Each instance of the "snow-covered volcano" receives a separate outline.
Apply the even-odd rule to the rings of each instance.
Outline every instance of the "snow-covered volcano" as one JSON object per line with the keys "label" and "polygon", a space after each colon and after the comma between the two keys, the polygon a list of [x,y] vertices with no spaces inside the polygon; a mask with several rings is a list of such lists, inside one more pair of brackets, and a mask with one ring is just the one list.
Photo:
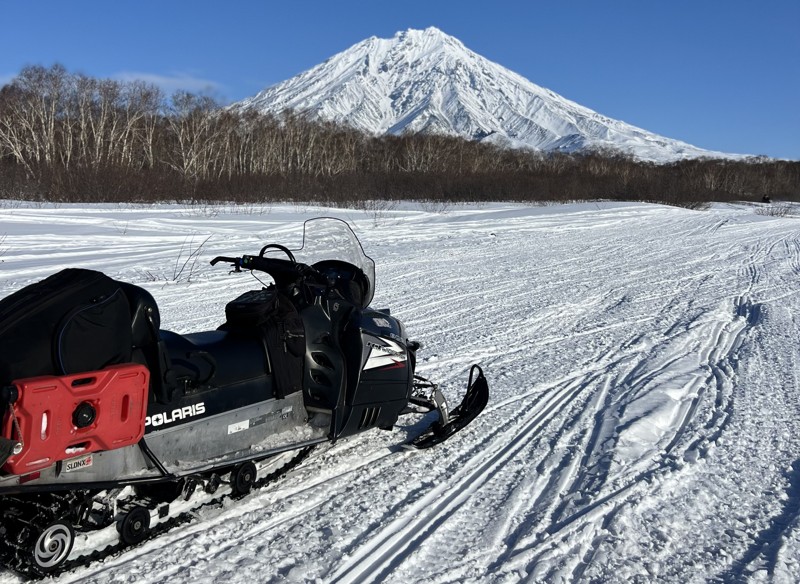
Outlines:
{"label": "snow-covered volcano", "polygon": [[399,32],[391,39],[368,38],[307,71],[233,105],[234,109],[255,109],[261,112],[277,113],[289,108],[346,124],[375,135],[409,132],[432,132],[546,151],[578,151],[596,148],[612,149],[649,160],[664,161],[703,156],[725,156],[651,133],[623,122],[606,117],[540,86],[468,49],[458,39],[432,28]]}

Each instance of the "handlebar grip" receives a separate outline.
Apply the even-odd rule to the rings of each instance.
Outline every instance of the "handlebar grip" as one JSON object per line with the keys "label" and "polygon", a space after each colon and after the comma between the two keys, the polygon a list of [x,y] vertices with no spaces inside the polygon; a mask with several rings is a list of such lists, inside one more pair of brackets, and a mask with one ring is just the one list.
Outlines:
{"label": "handlebar grip", "polygon": [[241,258],[228,257],[222,256],[218,256],[211,260],[210,264],[213,266],[220,262],[233,263],[237,268],[240,264]]}

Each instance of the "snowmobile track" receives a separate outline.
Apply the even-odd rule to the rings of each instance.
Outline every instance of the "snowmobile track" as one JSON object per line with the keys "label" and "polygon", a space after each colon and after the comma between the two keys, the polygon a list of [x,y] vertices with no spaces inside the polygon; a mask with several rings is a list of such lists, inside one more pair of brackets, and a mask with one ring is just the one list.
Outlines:
{"label": "snowmobile track", "polygon": [[[148,542],[158,539],[178,526],[190,523],[200,509],[208,507],[219,506],[227,499],[240,499],[251,496],[257,491],[278,480],[297,466],[306,459],[314,447],[310,446],[302,449],[284,465],[263,477],[253,484],[252,491],[246,495],[235,495],[229,494],[203,504],[199,507],[170,518],[166,521],[160,523],[150,530],[146,539],[135,545],[128,545],[120,541],[116,544],[93,552],[85,556],[66,562],[59,568],[58,573],[63,574],[74,571],[78,567],[88,567],[101,566],[94,574],[99,574],[111,568],[111,566],[103,566],[102,563],[124,556],[126,561],[137,555],[136,550],[143,549]],[[30,573],[29,576],[38,577],[38,573]]]}

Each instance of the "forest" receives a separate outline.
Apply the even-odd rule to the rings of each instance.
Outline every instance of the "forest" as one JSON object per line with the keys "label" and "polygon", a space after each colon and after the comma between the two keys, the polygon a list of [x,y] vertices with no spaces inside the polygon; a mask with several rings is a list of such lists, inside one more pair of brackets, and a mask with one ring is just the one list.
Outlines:
{"label": "forest", "polygon": [[439,202],[513,201],[530,203],[603,199],[648,201],[691,207],[714,201],[800,200],[800,162],[755,157],[744,159],[694,159],[665,164],[643,162],[611,152],[544,153],[437,135],[369,136],[342,125],[314,120],[288,110],[279,116],[229,110],[210,97],[181,91],[167,97],[158,87],[145,83],[93,78],[57,66],[28,66],[0,90],[0,198],[62,202],[153,202],[158,201],[239,202],[304,201],[341,205],[370,201],[421,200]]}

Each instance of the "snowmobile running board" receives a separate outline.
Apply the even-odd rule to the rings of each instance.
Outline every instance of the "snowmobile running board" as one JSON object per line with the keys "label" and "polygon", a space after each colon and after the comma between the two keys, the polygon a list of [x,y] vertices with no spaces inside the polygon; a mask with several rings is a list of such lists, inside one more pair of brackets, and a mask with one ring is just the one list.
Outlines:
{"label": "snowmobile running board", "polygon": [[466,426],[479,415],[488,403],[489,391],[487,382],[480,366],[474,364],[470,371],[468,386],[466,393],[461,403],[454,410],[448,411],[447,403],[443,395],[436,385],[423,378],[417,376],[415,385],[416,393],[411,396],[410,403],[421,408],[417,411],[438,411],[439,419],[431,424],[426,430],[404,446],[419,449],[426,449],[441,443]]}

